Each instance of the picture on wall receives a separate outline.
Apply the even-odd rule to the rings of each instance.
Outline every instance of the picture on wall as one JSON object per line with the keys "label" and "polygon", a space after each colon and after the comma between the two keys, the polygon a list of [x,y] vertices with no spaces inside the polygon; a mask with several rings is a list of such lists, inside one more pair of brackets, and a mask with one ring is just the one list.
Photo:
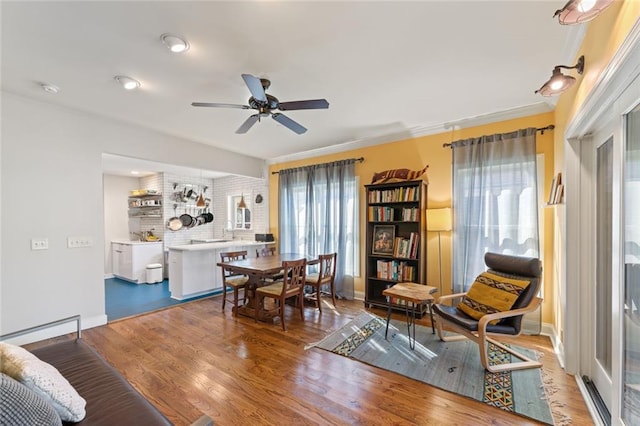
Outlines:
{"label": "picture on wall", "polygon": [[375,225],[373,231],[372,254],[385,255],[393,255],[394,242],[395,238],[395,225]]}

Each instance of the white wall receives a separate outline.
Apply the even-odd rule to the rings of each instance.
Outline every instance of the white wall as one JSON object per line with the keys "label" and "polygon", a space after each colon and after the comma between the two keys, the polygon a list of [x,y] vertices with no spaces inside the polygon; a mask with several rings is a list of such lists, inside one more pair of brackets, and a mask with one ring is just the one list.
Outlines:
{"label": "white wall", "polygon": [[107,277],[113,274],[112,262],[111,245],[111,240],[130,240],[128,210],[127,200],[131,190],[139,187],[139,179],[134,177],[103,175],[104,195],[104,233],[105,237],[104,246],[104,273]]}
{"label": "white wall", "polygon": [[[268,191],[268,181],[265,179],[255,179],[238,176],[229,176],[221,178],[214,179],[214,195],[213,212],[216,218],[214,229],[215,238],[230,237],[230,233],[223,233],[223,228],[227,228],[227,223],[233,219],[228,216],[228,196],[244,195],[247,206],[251,212],[251,216],[252,230],[237,230],[233,232],[234,238],[250,239],[254,239],[254,233],[264,233],[268,232],[269,223],[268,222],[268,202],[269,198]],[[263,198],[262,204],[255,204],[255,198],[259,193]]]}
{"label": "white wall", "polygon": [[[135,126],[1,92],[2,109],[1,206],[1,277],[0,334],[76,314],[82,315],[84,327],[106,323],[103,277],[104,271],[104,224],[102,152],[209,170],[214,170],[261,178],[266,166],[263,160],[226,151],[159,133]],[[70,249],[66,247],[67,237],[87,236],[93,239],[93,247]],[[49,238],[49,250],[31,251],[29,242],[32,237]]]}

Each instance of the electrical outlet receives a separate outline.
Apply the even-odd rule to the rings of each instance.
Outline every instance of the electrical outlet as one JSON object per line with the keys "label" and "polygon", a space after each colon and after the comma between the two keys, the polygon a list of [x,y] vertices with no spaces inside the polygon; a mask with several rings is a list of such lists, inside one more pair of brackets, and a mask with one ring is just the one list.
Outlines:
{"label": "electrical outlet", "polygon": [[93,241],[91,237],[87,236],[79,236],[77,237],[68,237],[67,242],[67,247],[70,248],[83,248],[92,247],[93,245]]}
{"label": "electrical outlet", "polygon": [[48,248],[48,239],[46,238],[32,238],[31,241],[31,250],[47,250]]}

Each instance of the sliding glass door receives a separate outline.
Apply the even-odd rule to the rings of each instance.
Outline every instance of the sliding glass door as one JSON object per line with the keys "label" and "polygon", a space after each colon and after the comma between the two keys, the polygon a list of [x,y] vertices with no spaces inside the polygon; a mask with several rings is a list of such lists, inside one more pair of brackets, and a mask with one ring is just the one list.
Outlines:
{"label": "sliding glass door", "polygon": [[624,289],[623,328],[623,344],[624,352],[621,396],[622,400],[622,418],[625,424],[632,425],[640,424],[640,106],[636,105],[634,109],[627,113],[624,120],[625,138],[623,188],[623,215],[622,240],[624,244],[623,251],[623,285]]}

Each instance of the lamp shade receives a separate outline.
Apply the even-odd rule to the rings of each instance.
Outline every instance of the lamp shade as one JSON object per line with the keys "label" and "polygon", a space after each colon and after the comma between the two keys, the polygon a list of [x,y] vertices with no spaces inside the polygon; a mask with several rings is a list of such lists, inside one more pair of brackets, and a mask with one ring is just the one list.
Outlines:
{"label": "lamp shade", "polygon": [[245,202],[243,194],[241,195],[241,199],[238,205],[238,208],[241,208],[246,209],[247,207],[246,202]]}
{"label": "lamp shade", "polygon": [[592,20],[601,13],[609,6],[613,3],[613,0],[569,0],[562,9],[557,10],[554,15],[558,17],[559,23],[565,25],[571,25],[578,24]]}
{"label": "lamp shade", "polygon": [[427,227],[427,231],[439,232],[442,231],[451,231],[452,225],[451,208],[439,208],[435,209],[426,209]]}

